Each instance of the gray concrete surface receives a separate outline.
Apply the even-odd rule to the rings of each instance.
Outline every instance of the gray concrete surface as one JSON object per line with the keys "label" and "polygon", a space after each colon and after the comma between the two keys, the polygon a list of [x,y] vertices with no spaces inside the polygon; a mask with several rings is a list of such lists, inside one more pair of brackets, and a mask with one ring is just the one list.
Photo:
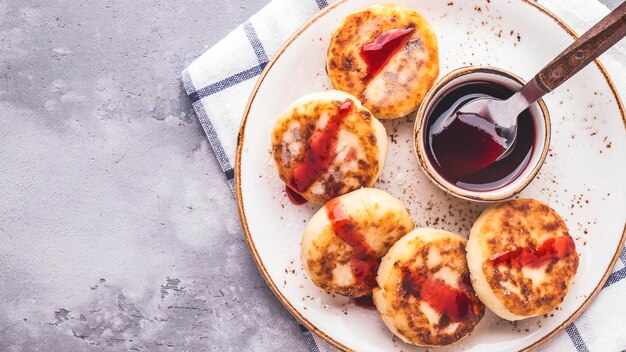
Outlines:
{"label": "gray concrete surface", "polygon": [[191,61],[268,1],[221,1],[83,1],[0,1],[0,282],[0,351],[84,351],[88,350],[141,351],[259,351],[304,349],[297,326],[266,286],[250,256],[240,230],[234,200],[180,84],[180,72]]}
{"label": "gray concrete surface", "polygon": [[608,8],[613,9],[623,2],[625,0],[598,0],[602,3],[605,4]]}
{"label": "gray concrete surface", "polygon": [[[269,0],[232,0],[126,1],[120,0],[0,1],[0,284],[0,351],[84,351],[88,350],[139,351],[244,351],[306,350],[294,321],[268,289],[254,265],[241,234],[233,198],[180,84],[179,73],[184,67],[233,28],[264,5]],[[620,1],[606,0],[614,8]]]}

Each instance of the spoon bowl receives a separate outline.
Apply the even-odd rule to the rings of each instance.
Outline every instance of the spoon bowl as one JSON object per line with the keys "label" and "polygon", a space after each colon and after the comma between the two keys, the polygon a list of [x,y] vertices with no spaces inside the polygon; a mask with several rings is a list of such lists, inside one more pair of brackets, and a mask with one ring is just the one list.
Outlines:
{"label": "spoon bowl", "polygon": [[[502,139],[504,143],[504,152],[493,161],[501,160],[510,154],[517,138],[518,130],[517,118],[523,110],[515,109],[516,105],[508,103],[503,100],[484,98],[471,101],[460,109],[460,112],[467,114],[474,114],[495,125],[498,134]],[[508,119],[502,119],[498,120],[496,116],[508,117]],[[518,93],[508,100],[517,97],[522,97]],[[523,104],[518,104],[518,106]]]}
{"label": "spoon bowl", "polygon": [[[487,159],[482,163],[474,163],[477,169],[468,171],[476,171],[485,167],[495,161],[501,160],[510,154],[517,137],[517,118],[521,111],[509,111],[512,105],[507,103],[503,100],[492,98],[482,97],[470,101],[464,105],[460,106],[458,110],[447,116],[446,118],[437,120],[434,124],[433,129],[433,134],[439,134],[444,132],[454,121],[462,116],[468,117],[475,116],[476,127],[485,130],[493,129],[492,138],[502,145],[503,151],[499,156],[491,159]],[[499,121],[493,116],[515,116],[515,119],[510,119],[506,121]],[[485,120],[481,123],[478,127],[479,119]]]}

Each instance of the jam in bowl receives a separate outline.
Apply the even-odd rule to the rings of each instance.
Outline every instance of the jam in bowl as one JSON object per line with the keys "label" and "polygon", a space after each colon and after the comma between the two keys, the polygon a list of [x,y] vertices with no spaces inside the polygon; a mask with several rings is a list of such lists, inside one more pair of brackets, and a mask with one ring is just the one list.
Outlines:
{"label": "jam in bowl", "polygon": [[[420,165],[431,181],[444,190],[461,198],[480,201],[498,201],[512,196],[520,192],[533,179],[545,159],[548,150],[550,135],[550,123],[548,111],[542,99],[533,104],[518,117],[518,136],[510,151],[502,156],[505,148],[496,126],[475,115],[462,113],[462,106],[475,99],[482,98],[507,99],[525,83],[520,78],[503,70],[486,67],[465,67],[456,70],[447,75],[434,86],[426,96],[417,113],[414,135],[416,151]],[[452,114],[457,114],[455,118],[443,123]]]}

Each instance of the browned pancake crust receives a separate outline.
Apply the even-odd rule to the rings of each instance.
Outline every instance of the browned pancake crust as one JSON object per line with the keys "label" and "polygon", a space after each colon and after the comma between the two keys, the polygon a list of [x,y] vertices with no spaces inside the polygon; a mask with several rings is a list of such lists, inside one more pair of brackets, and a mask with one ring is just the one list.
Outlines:
{"label": "browned pancake crust", "polygon": [[[432,87],[439,73],[438,47],[436,37],[427,21],[416,12],[406,7],[388,4],[370,7],[349,15],[333,36],[328,49],[327,70],[333,87],[347,92],[355,96],[378,118],[395,118],[407,115],[418,107],[428,90]],[[393,60],[398,60],[388,63],[370,82],[366,81],[367,67],[360,55],[361,48],[388,30],[397,29],[405,29],[411,27],[416,28],[404,48],[395,53]],[[366,92],[370,83],[375,82],[379,75],[384,78],[384,85],[370,88],[371,92]]]}
{"label": "browned pancake crust", "polygon": [[[481,242],[485,244],[489,251],[485,258],[521,247],[537,247],[547,239],[555,237],[570,236],[566,224],[558,213],[545,204],[533,199],[517,199],[501,203],[486,210],[483,214],[486,218],[482,226],[476,229],[484,238]],[[547,265],[545,278],[539,283],[533,283],[530,278],[525,278],[520,268],[508,269],[502,266],[494,266],[485,261],[482,268],[488,282],[494,293],[504,304],[509,311],[515,314],[526,316],[534,316],[544,314],[556,308],[562,301],[577,270],[579,261],[578,252],[574,252],[565,257],[553,260]],[[501,281],[507,281],[519,288],[520,293],[502,290]]]}
{"label": "browned pancake crust", "polygon": [[[423,346],[439,346],[451,344],[470,334],[484,315],[485,307],[478,299],[471,285],[461,284],[458,288],[462,289],[474,302],[472,309],[475,313],[472,319],[458,323],[458,327],[451,333],[443,331],[453,322],[443,314],[439,322],[435,327],[431,324],[420,308],[420,299],[406,292],[403,271],[407,269],[416,274],[426,276],[433,276],[445,267],[462,276],[462,281],[469,282],[469,273],[465,256],[465,241],[460,238],[453,238],[445,237],[430,241],[425,241],[419,237],[415,237],[403,247],[412,249],[413,253],[411,260],[394,262],[391,273],[387,273],[385,278],[378,278],[379,285],[383,282],[384,296],[388,303],[387,305],[392,307],[395,324],[397,330],[407,342]],[[436,248],[440,254],[441,258],[438,265],[432,266],[427,265],[432,248]]]}
{"label": "browned pancake crust", "polygon": [[[358,138],[359,152],[357,156],[358,169],[345,170],[341,168],[341,161],[338,160],[330,165],[329,169],[316,180],[324,189],[320,192],[312,193],[307,191],[302,195],[311,202],[323,203],[336,196],[373,184],[378,174],[380,165],[376,134],[372,126],[373,115],[368,111],[359,107],[355,104],[351,112],[342,120],[340,129],[351,133]],[[309,141],[316,128],[316,123],[321,114],[325,112],[332,116],[339,113],[339,109],[343,101],[336,100],[334,101],[310,101],[291,111],[290,118],[279,120],[275,126],[272,135],[272,151],[281,180],[286,183],[290,181],[295,167],[302,163],[309,148]],[[289,144],[293,141],[304,143],[304,148],[300,148],[299,154],[291,154]],[[299,123],[294,128],[294,122]]]}
{"label": "browned pancake crust", "polygon": [[[333,275],[333,270],[340,265],[349,266],[353,252],[352,247],[342,240],[334,231],[330,222],[322,231],[318,238],[312,242],[314,250],[309,251],[310,255],[307,259],[307,264],[312,281],[319,287],[329,292],[351,297],[360,297],[366,295],[370,295],[373,287],[359,284],[351,286],[345,286],[337,285]],[[413,229],[414,225],[407,211],[399,212],[395,209],[387,211],[381,211],[381,204],[364,204],[364,206],[350,215],[357,231],[364,233],[374,234],[378,239],[372,248],[376,253],[377,262],[397,240]]]}

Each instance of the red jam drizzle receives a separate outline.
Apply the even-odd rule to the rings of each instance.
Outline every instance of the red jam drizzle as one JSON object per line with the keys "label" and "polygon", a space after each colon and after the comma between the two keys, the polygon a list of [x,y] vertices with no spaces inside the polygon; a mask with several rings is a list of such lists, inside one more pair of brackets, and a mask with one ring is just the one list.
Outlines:
{"label": "red jam drizzle", "polygon": [[358,284],[362,286],[371,287],[376,287],[375,278],[379,263],[376,253],[368,244],[364,236],[356,227],[350,216],[346,213],[341,206],[339,198],[334,198],[325,205],[327,215],[332,223],[333,231],[345,242],[352,247],[353,250],[350,262],[351,270]]}
{"label": "red jam drizzle", "polygon": [[527,247],[519,248],[491,256],[488,260],[488,263],[495,266],[502,265],[509,267],[515,267],[520,268],[525,266],[534,267],[538,267],[542,265],[547,261],[563,258],[576,251],[573,239],[569,236],[561,236],[563,237],[550,238],[546,240],[537,248],[531,248]]}
{"label": "red jam drizzle", "polygon": [[403,290],[409,294],[426,302],[430,307],[441,315],[445,315],[453,321],[456,322],[466,321],[474,319],[477,315],[474,311],[475,301],[467,294],[463,291],[449,285],[443,280],[430,276],[421,275],[411,271],[407,268],[403,268],[403,275],[402,286]]}
{"label": "red jam drizzle", "polygon": [[367,309],[375,308],[375,305],[371,296],[367,295],[369,296],[365,296],[354,298],[352,300],[355,305],[364,308],[369,308]]}
{"label": "red jam drizzle", "polygon": [[[336,156],[336,147],[338,135],[343,119],[352,111],[353,105],[353,101],[347,98],[340,106],[337,114],[331,117],[324,128],[314,132],[309,141],[309,147],[301,164],[297,165],[294,169],[288,187],[296,193],[302,193],[306,191],[316,179],[318,179],[329,167]],[[330,194],[331,198],[337,195]]]}
{"label": "red jam drizzle", "polygon": [[288,198],[293,204],[297,205],[301,205],[307,203],[307,200],[300,194],[295,191],[287,185],[285,185],[285,192]]}
{"label": "red jam drizzle", "polygon": [[344,162],[346,162],[346,163],[351,161],[355,158],[357,153],[355,149],[353,148],[351,148],[344,158]]}
{"label": "red jam drizzle", "polygon": [[365,78],[367,80],[372,79],[387,63],[390,59],[399,49],[403,48],[413,32],[415,28],[413,26],[406,29],[402,29],[398,28],[387,31],[378,36],[374,41],[363,46],[360,55],[361,57],[367,65],[367,74]]}

